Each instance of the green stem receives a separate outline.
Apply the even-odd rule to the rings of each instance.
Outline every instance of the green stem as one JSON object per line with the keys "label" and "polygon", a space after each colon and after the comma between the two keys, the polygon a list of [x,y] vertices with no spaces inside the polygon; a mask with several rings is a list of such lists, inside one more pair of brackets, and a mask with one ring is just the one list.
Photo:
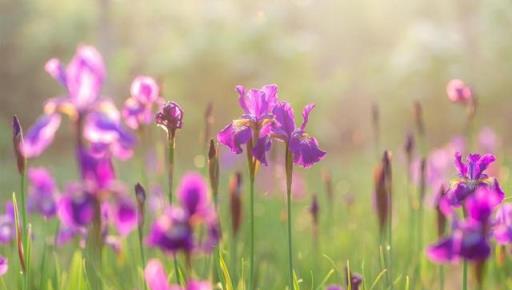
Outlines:
{"label": "green stem", "polygon": [[[146,263],[145,255],[144,251],[143,242],[143,226],[139,226],[138,229],[138,237],[140,254],[142,270],[144,271],[144,270]],[[142,279],[142,282],[144,286],[144,290],[145,288],[147,290],[147,286],[145,282],[145,279]]]}
{"label": "green stem", "polygon": [[181,279],[179,271],[179,267],[176,255],[174,255],[173,260],[173,261],[175,272],[177,283],[179,285],[181,285]]}
{"label": "green stem", "polygon": [[293,257],[292,252],[293,254],[292,247],[292,221],[291,198],[291,190],[293,169],[293,165],[290,151],[288,145],[286,145],[286,155],[285,160],[286,172],[287,194],[287,211],[288,217],[287,215],[288,233],[288,251],[289,281],[290,289],[294,289],[293,276]]}
{"label": "green stem", "polygon": [[440,265],[439,268],[439,288],[440,290],[444,290],[444,269],[442,265]]}
{"label": "green stem", "polygon": [[29,258],[28,239],[27,213],[26,212],[26,172],[24,171],[20,177],[20,199],[21,203],[22,231],[22,238],[23,250],[25,257],[25,262],[26,268],[24,274],[24,288],[29,290],[29,285],[30,281],[29,276],[29,268],[30,264],[28,258]]}
{"label": "green stem", "polygon": [[255,254],[254,247],[255,226],[254,209],[254,173],[251,173],[250,180],[250,249],[249,282],[249,289],[251,290],[255,289],[254,286],[254,252]]}
{"label": "green stem", "polygon": [[468,266],[468,262],[465,260],[464,259],[463,266],[462,290],[467,290],[467,284]]}
{"label": "green stem", "polygon": [[168,154],[168,193],[169,203],[172,204],[173,198],[173,186],[174,164],[175,142],[175,136],[174,132],[169,132],[168,141],[168,147],[169,145]]}

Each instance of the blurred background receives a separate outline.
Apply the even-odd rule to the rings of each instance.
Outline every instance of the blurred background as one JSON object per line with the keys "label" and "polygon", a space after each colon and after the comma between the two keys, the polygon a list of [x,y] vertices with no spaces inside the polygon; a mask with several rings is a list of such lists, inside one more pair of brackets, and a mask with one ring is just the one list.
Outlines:
{"label": "blurred background", "polygon": [[[315,102],[318,108],[309,131],[315,132],[324,148],[331,152],[348,153],[363,149],[371,138],[370,121],[371,103],[376,102],[381,108],[382,128],[386,128],[382,143],[391,148],[402,142],[405,132],[411,125],[411,103],[418,99],[423,105],[431,143],[440,144],[463,126],[464,110],[449,104],[445,92],[446,82],[452,78],[462,78],[475,89],[480,101],[479,122],[501,131],[506,140],[511,134],[506,128],[512,107],[508,98],[511,86],[509,78],[512,72],[512,41],[509,28],[512,23],[512,9],[506,0],[414,1],[384,1],[372,0],[320,1],[305,0],[283,1],[194,0],[181,2],[160,0],[150,1],[100,0],[94,1],[0,0],[0,82],[1,92],[0,123],[5,135],[12,113],[19,114],[24,126],[29,126],[41,112],[44,99],[63,93],[61,89],[43,70],[44,63],[51,57],[58,57],[67,63],[79,43],[96,45],[107,62],[108,78],[104,93],[121,104],[128,95],[130,82],[138,74],[154,75],[163,85],[163,95],[182,104],[186,111],[186,129],[192,131],[201,129],[203,113],[208,102],[214,103],[215,129],[221,128],[229,119],[239,114],[234,86],[240,84],[256,88],[266,83],[278,83],[281,97],[291,100],[298,112],[307,102]],[[3,158],[10,153],[10,138],[2,138],[0,149]],[[183,134],[185,138],[195,138],[194,134]]]}
{"label": "blurred background", "polygon": [[[329,156],[311,171],[301,171],[313,184],[303,191],[321,191],[319,173],[331,167],[336,192],[352,193],[367,204],[353,212],[342,211],[337,217],[344,222],[341,231],[346,231],[353,237],[332,244],[334,258],[350,256],[358,258],[367,251],[360,246],[371,234],[353,236],[352,231],[369,225],[375,230],[374,220],[347,218],[366,216],[372,188],[372,168],[376,161],[371,117],[372,105],[380,110],[381,149],[402,150],[406,133],[414,128],[411,104],[418,100],[423,106],[429,148],[442,146],[464,130],[465,108],[450,103],[445,92],[447,82],[454,78],[461,78],[474,89],[479,101],[476,128],[490,127],[498,133],[505,148],[512,135],[508,127],[512,120],[511,80],[512,68],[512,8],[508,0],[416,0],[354,0],[332,1],[294,0],[271,1],[222,0],[210,1],[199,0],[177,1],[80,0],[70,1],[36,0],[0,0],[0,187],[5,200],[18,186],[12,153],[10,117],[17,114],[26,130],[42,112],[45,99],[64,93],[44,70],[45,61],[55,56],[67,63],[80,43],[95,45],[103,55],[107,65],[108,75],[103,95],[112,97],[120,107],[129,95],[130,82],[139,74],[154,76],[161,84],[163,97],[181,104],[185,111],[184,128],[178,132],[177,146],[178,170],[205,169],[203,133],[205,109],[212,102],[214,116],[213,133],[241,114],[234,86],[260,87],[268,83],[278,83],[281,98],[291,101],[297,114],[306,103],[315,102],[317,106],[308,128]],[[63,126],[49,150],[34,163],[50,167],[56,174],[60,183],[75,176],[73,156],[69,126]],[[282,203],[257,208],[257,216],[270,212],[269,220],[279,218]],[[273,240],[261,241],[264,260],[274,258]],[[231,173],[235,167],[226,154],[221,170]],[[298,231],[308,231],[306,219],[298,219]],[[272,171],[261,171],[262,181],[272,178]],[[245,170],[244,155],[238,159],[238,168]],[[262,230],[271,230],[272,223],[261,222]],[[155,129],[154,138],[163,138],[163,131]],[[275,232],[285,229],[282,225],[273,225]],[[308,214],[305,202],[299,214]],[[272,185],[268,191],[283,191]],[[228,174],[221,186],[225,191]],[[284,252],[278,258],[284,261]],[[119,170],[129,171],[129,166]]]}

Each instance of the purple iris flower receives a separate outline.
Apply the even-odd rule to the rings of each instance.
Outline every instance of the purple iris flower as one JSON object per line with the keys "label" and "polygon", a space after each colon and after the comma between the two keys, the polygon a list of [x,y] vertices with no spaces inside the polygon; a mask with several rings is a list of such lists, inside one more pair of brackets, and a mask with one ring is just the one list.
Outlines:
{"label": "purple iris flower", "polygon": [[501,195],[502,193],[490,187],[480,187],[470,196],[465,200],[465,207],[467,214],[467,219],[460,221],[455,221],[453,232],[448,236],[431,246],[427,250],[427,254],[432,261],[440,263],[453,262],[463,259],[474,261],[484,261],[490,254],[490,247],[488,239],[488,234],[490,223],[490,218],[494,210],[502,200]]}
{"label": "purple iris flower", "polygon": [[[160,248],[165,252],[174,253],[181,251],[188,253],[195,249],[202,249],[208,252],[216,246],[220,237],[220,231],[216,213],[208,191],[208,186],[205,180],[198,173],[188,173],[183,178],[179,186],[177,194],[180,206],[168,207],[160,217],[154,222],[147,240],[149,245]],[[200,241],[196,229],[203,225],[206,229],[207,236],[205,241]]]}
{"label": "purple iris flower", "polygon": [[187,213],[183,209],[176,207],[171,207],[166,209],[162,215],[155,221],[150,231],[150,233],[147,239],[147,243],[151,246],[159,248],[165,252],[173,254],[180,250],[186,252],[190,252],[194,247],[193,231],[189,221]]}
{"label": "purple iris flower", "polygon": [[219,142],[228,147],[234,153],[239,154],[243,151],[241,146],[252,140],[252,155],[263,164],[267,166],[266,153],[270,148],[271,143],[270,136],[273,119],[273,111],[278,99],[278,88],[276,84],[264,85],[261,89],[247,89],[240,85],[235,88],[239,96],[239,103],[244,112],[240,119],[234,120],[218,133],[217,137]]}
{"label": "purple iris flower", "polygon": [[131,85],[131,97],[125,101],[122,113],[124,120],[128,127],[134,129],[138,129],[143,125],[147,125],[151,123],[153,119],[153,105],[161,101],[159,94],[159,88],[156,82],[153,78],[146,76],[138,76],[133,81]]}
{"label": "purple iris flower", "polygon": [[170,136],[174,137],[175,133],[177,129],[181,129],[183,124],[183,111],[181,107],[175,102],[169,101],[163,105],[155,117],[155,121],[157,125],[164,129]]}
{"label": "purple iris flower", "polygon": [[71,228],[85,228],[92,222],[95,212],[95,198],[92,193],[88,192],[80,183],[72,183],[67,185],[64,195],[59,198],[58,203],[58,215],[64,226]]}
{"label": "purple iris flower", "polygon": [[53,217],[56,213],[56,197],[58,194],[58,190],[54,180],[49,171],[44,168],[30,168],[28,171],[28,177],[30,185],[29,190],[28,205],[28,211],[37,212],[47,218]]}
{"label": "purple iris flower", "polygon": [[512,242],[512,203],[506,203],[497,210],[494,221],[494,226],[493,233],[497,243],[504,245],[511,244]]}
{"label": "purple iris flower", "polygon": [[504,197],[504,194],[501,189],[497,180],[486,175],[484,172],[491,163],[495,161],[494,155],[490,154],[481,155],[477,154],[469,154],[466,163],[462,162],[462,157],[460,153],[456,153],[455,158],[455,164],[460,177],[451,187],[447,194],[448,199],[453,206],[458,206],[462,205],[466,198],[475,192],[479,187],[486,186],[490,186],[495,188],[501,201]]}
{"label": "purple iris flower", "polygon": [[5,211],[4,213],[0,215],[0,244],[7,244],[11,242],[15,237],[16,236],[15,227],[15,221],[14,210],[13,206],[11,202],[7,202],[5,205]]}
{"label": "purple iris flower", "polygon": [[108,203],[109,219],[117,230],[122,236],[126,236],[136,228],[138,224],[138,215],[137,208],[135,204],[127,195],[123,193],[124,194],[118,194],[112,201]]}
{"label": "purple iris flower", "polygon": [[80,150],[79,153],[80,168],[82,180],[90,189],[91,193],[96,193],[102,190],[107,189],[115,181],[116,177],[111,158],[103,156],[97,156],[93,153],[86,150]]}
{"label": "purple iris flower", "polygon": [[482,223],[472,219],[469,219],[461,221],[457,221],[451,234],[432,245],[427,248],[427,255],[433,262],[440,263],[452,263],[464,259],[472,261],[483,261],[489,257],[491,249],[485,233],[485,229]]}
{"label": "purple iris flower", "polygon": [[212,290],[211,283],[206,281],[199,281],[191,280],[187,281],[187,285],[184,287],[177,285],[172,285],[168,282],[166,273],[164,267],[160,261],[156,259],[151,259],[147,264],[144,271],[144,276],[147,284],[150,290]]}
{"label": "purple iris flower", "polygon": [[0,276],[1,276],[5,275],[8,270],[8,259],[2,256],[0,256]]}
{"label": "purple iris flower", "polygon": [[309,119],[309,115],[316,105],[310,104],[305,107],[302,114],[303,118],[303,121],[300,127],[297,127],[295,123],[295,117],[293,109],[289,103],[285,102],[278,102],[272,111],[275,117],[275,121],[272,126],[272,135],[278,139],[286,142],[293,157],[293,162],[306,168],[310,167],[322,159],[326,154],[326,152],[322,151],[319,147],[317,139],[307,134],[305,129]]}
{"label": "purple iris flower", "polygon": [[90,46],[80,46],[77,50],[75,55],[66,68],[56,59],[52,59],[45,65],[46,71],[60,83],[66,90],[66,96],[50,99],[45,106],[45,114],[37,120],[33,127],[28,130],[25,143],[23,147],[23,151],[27,157],[37,157],[50,145],[61,122],[61,114],[68,115],[78,128],[77,133],[82,135],[82,130],[86,131],[84,136],[77,136],[77,140],[84,137],[97,148],[108,149],[114,156],[124,159],[131,157],[131,149],[134,145],[134,138],[120,126],[120,114],[112,102],[100,97],[101,88],[105,77],[105,69],[102,58],[96,49]]}

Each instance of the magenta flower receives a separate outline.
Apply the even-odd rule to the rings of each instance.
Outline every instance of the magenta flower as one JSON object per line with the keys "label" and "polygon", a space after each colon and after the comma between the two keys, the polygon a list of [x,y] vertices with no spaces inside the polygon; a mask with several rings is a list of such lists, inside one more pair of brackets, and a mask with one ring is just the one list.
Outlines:
{"label": "magenta flower", "polygon": [[153,119],[153,105],[159,102],[161,99],[159,95],[159,89],[157,84],[153,78],[146,76],[138,76],[133,81],[131,85],[131,97],[125,101],[122,113],[124,120],[128,127],[134,129],[138,129],[143,125],[147,125],[151,123]]}
{"label": "magenta flower", "polygon": [[65,227],[74,228],[81,228],[83,229],[89,225],[92,221],[95,213],[94,196],[88,192],[78,183],[72,183],[67,185],[64,195],[59,198],[57,205],[57,212],[60,220]]}
{"label": "magenta flower", "polygon": [[448,84],[446,90],[448,97],[452,102],[459,103],[467,103],[471,101],[473,96],[472,91],[469,86],[467,86],[462,80],[456,79],[452,79]]}
{"label": "magenta flower", "polygon": [[[96,147],[104,150],[109,149],[114,156],[124,159],[129,158],[131,149],[134,144],[134,138],[120,127],[120,114],[112,102],[100,97],[100,92],[105,76],[105,69],[101,55],[91,46],[80,46],[77,50],[75,55],[66,68],[56,59],[51,59],[45,66],[47,72],[57,80],[66,90],[66,96],[50,99],[45,106],[45,113],[27,133],[27,140],[23,147],[23,151],[27,157],[37,157],[50,145],[61,122],[61,114],[68,115],[76,126],[77,138],[77,147],[84,147],[82,138],[84,137]],[[87,131],[82,137],[83,130]]]}
{"label": "magenta flower", "polygon": [[494,187],[499,195],[500,201],[504,199],[504,194],[501,189],[497,180],[493,178],[488,177],[484,172],[491,163],[495,161],[494,155],[490,154],[486,154],[482,156],[478,154],[470,154],[467,158],[467,163],[462,162],[462,157],[460,153],[456,153],[455,158],[455,164],[459,174],[459,179],[455,182],[447,193],[447,197],[451,204],[455,206],[461,206],[465,199],[469,196],[479,187],[486,186]]}
{"label": "magenta flower", "polygon": [[0,256],[0,276],[1,276],[5,275],[8,270],[8,259],[4,257]]}
{"label": "magenta flower", "polygon": [[460,222],[456,222],[453,232],[448,236],[442,239],[438,242],[427,248],[427,255],[432,262],[441,263],[452,263],[464,259],[472,261],[483,261],[489,257],[491,249],[485,234],[483,225],[479,222],[472,219],[468,219]]}
{"label": "magenta flower", "polygon": [[187,285],[184,287],[177,285],[173,285],[169,284],[164,268],[160,261],[156,259],[153,259],[148,262],[144,271],[144,276],[147,284],[150,290],[212,290],[211,282],[203,281],[199,281],[191,280],[187,281]]}
{"label": "magenta flower", "polygon": [[243,151],[241,146],[252,140],[252,155],[263,164],[267,166],[266,153],[270,148],[271,143],[270,136],[270,131],[273,118],[273,110],[278,98],[278,89],[277,85],[272,84],[263,86],[261,89],[247,89],[240,85],[235,88],[239,96],[239,103],[244,112],[240,119],[234,120],[218,133],[217,137],[218,141],[228,147],[234,153],[239,154]]}
{"label": "magenta flower", "polygon": [[175,102],[170,101],[164,104],[160,110],[156,115],[155,120],[156,124],[165,130],[170,135],[168,136],[174,137],[177,129],[181,129],[183,124],[183,111],[181,107]]}
{"label": "magenta flower", "polygon": [[305,129],[309,119],[309,115],[315,106],[314,104],[310,104],[305,107],[302,114],[303,118],[303,121],[300,127],[296,127],[295,122],[295,118],[293,110],[289,103],[285,102],[280,102],[273,108],[273,113],[275,116],[275,122],[272,126],[272,135],[279,140],[283,141],[288,145],[293,157],[293,162],[306,168],[310,167],[322,159],[326,154],[326,152],[322,151],[319,147],[317,139],[307,134]]}
{"label": "magenta flower", "polygon": [[494,227],[493,231],[494,237],[499,244],[503,245],[507,245],[512,243],[512,204],[506,203],[496,211],[494,222]]}
{"label": "magenta flower", "polygon": [[[205,180],[199,175],[195,173],[188,173],[183,178],[178,188],[178,200],[181,207],[169,207],[164,212],[154,223],[147,239],[149,245],[159,248],[165,252],[174,254],[178,251],[183,251],[188,254],[195,249],[202,249],[206,251],[211,251],[215,246],[220,238],[220,232],[215,209],[208,192],[208,187]],[[196,229],[201,226],[205,226],[207,235],[205,240],[201,241]]]}
{"label": "magenta flower", "polygon": [[79,111],[87,110],[97,99],[100,95],[101,88],[106,75],[105,68],[102,57],[98,51],[93,46],[79,46],[74,56],[65,69],[63,65],[59,60],[54,58],[48,61],[45,66],[46,71],[62,85],[66,90],[68,95],[67,100]]}
{"label": "magenta flower", "polygon": [[4,213],[0,215],[0,244],[7,244],[11,242],[16,236],[15,227],[15,219],[14,210],[13,206],[11,202],[7,202],[5,205],[5,211]]}
{"label": "magenta flower", "polygon": [[29,190],[28,202],[27,206],[29,211],[37,212],[47,218],[53,217],[56,213],[56,197],[58,194],[58,190],[53,178],[45,168],[30,168],[28,171],[28,177],[30,185]]}

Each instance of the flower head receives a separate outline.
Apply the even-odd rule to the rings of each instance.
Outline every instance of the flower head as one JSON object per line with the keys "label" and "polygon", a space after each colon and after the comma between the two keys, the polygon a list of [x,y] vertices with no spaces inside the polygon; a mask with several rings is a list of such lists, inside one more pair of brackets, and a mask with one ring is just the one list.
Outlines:
{"label": "flower head", "polygon": [[162,100],[159,95],[159,88],[156,82],[153,78],[146,76],[138,76],[133,81],[131,87],[131,97],[125,101],[122,113],[124,120],[128,127],[133,129],[137,129],[143,125],[149,125],[153,120],[153,106]]}
{"label": "flower head", "polygon": [[326,154],[326,152],[322,151],[319,147],[317,139],[306,133],[305,129],[307,125],[311,111],[315,108],[314,104],[310,104],[305,107],[302,114],[303,118],[302,124],[298,128],[295,124],[295,118],[293,110],[289,103],[285,102],[279,102],[274,108],[273,112],[275,116],[275,121],[272,127],[272,135],[279,140],[286,142],[293,157],[293,162],[307,168],[321,160]]}
{"label": "flower head", "polygon": [[190,252],[194,247],[193,231],[189,221],[187,213],[183,209],[176,207],[171,207],[166,209],[162,215],[154,222],[149,235],[147,241],[150,246],[157,247],[168,253],[175,253],[178,251]]}
{"label": "flower head", "polygon": [[446,90],[448,97],[452,102],[459,103],[467,103],[471,101],[473,96],[472,91],[469,86],[466,85],[462,80],[458,79],[452,79],[448,84]]}
{"label": "flower head", "polygon": [[21,174],[25,173],[26,159],[25,155],[22,150],[24,142],[23,137],[23,133],[21,125],[19,120],[17,116],[13,116],[12,123],[12,137],[15,156],[17,161],[17,165],[18,171]]}
{"label": "flower head", "polygon": [[13,204],[11,202],[7,202],[5,205],[5,211],[4,213],[0,215],[0,244],[7,244],[11,242],[15,237],[16,236],[15,227],[15,220]]}
{"label": "flower head", "polygon": [[56,198],[58,191],[54,180],[50,173],[44,168],[30,168],[28,172],[28,177],[30,185],[29,189],[28,210],[33,212],[37,212],[47,218],[52,217],[56,214],[57,209],[56,202]]}
{"label": "flower head", "polygon": [[272,84],[263,86],[261,89],[247,89],[240,85],[235,88],[239,96],[239,103],[243,111],[241,118],[234,120],[220,131],[217,136],[218,142],[228,147],[234,153],[239,154],[243,151],[241,146],[252,140],[252,155],[260,162],[265,165],[267,164],[266,153],[270,148],[270,126],[273,120],[273,110],[277,102],[277,97],[278,89],[277,85]]}
{"label": "flower head", "polygon": [[163,105],[163,106],[160,110],[156,115],[155,120],[157,125],[163,128],[170,136],[174,136],[176,130],[182,128],[183,122],[183,111],[181,107],[175,102],[170,101]]}
{"label": "flower head", "polygon": [[184,287],[177,285],[173,285],[169,284],[165,270],[162,264],[159,260],[155,259],[151,259],[147,264],[144,272],[144,276],[147,284],[150,290],[212,290],[211,283],[206,281],[201,281],[191,280],[187,281],[187,285]]}

